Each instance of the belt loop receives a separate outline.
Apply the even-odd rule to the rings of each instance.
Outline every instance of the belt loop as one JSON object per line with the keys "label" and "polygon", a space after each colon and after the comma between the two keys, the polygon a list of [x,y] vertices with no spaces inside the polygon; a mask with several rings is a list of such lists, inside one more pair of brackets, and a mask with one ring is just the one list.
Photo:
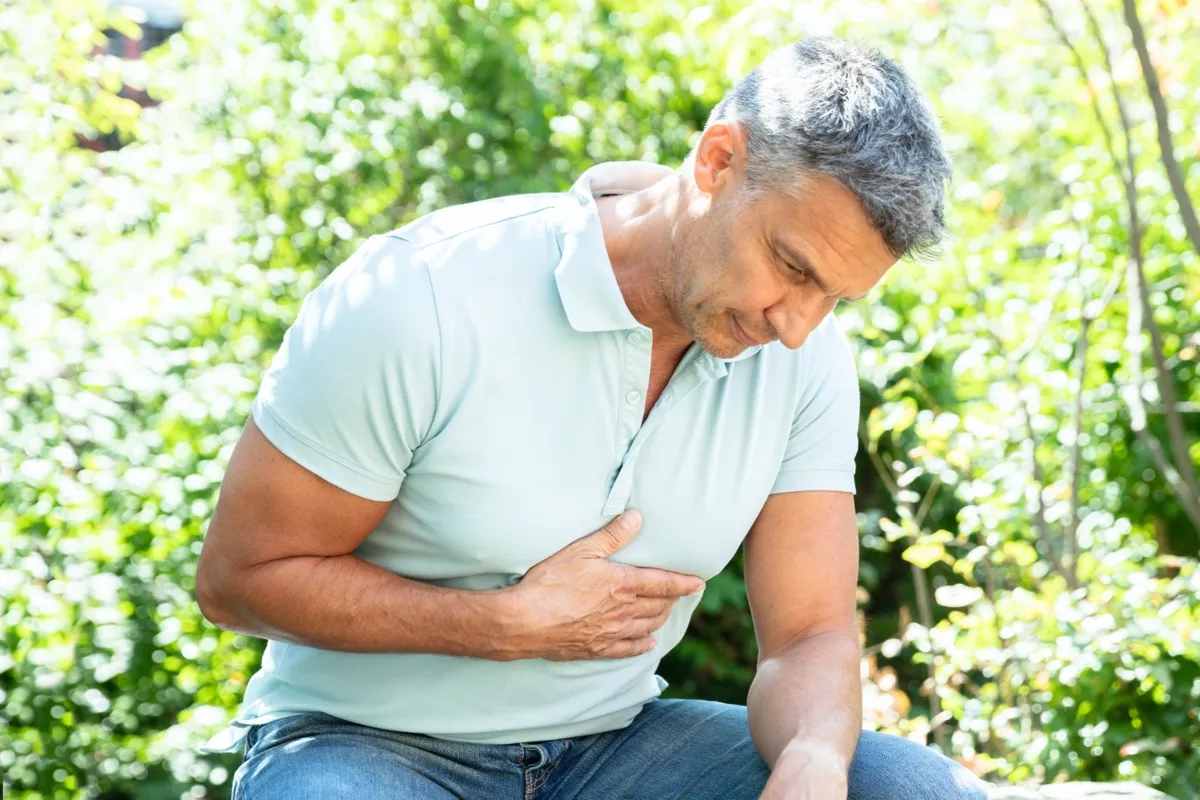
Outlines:
{"label": "belt loop", "polygon": [[549,754],[543,746],[537,743],[533,744],[523,745],[523,747],[536,750],[539,756],[539,760],[536,764],[530,765],[530,768],[536,769],[543,766],[549,761]]}

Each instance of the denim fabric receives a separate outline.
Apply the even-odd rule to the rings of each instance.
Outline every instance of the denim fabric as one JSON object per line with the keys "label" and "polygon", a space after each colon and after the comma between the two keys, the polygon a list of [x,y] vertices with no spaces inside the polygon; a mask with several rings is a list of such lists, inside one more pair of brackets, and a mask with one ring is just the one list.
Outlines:
{"label": "denim fabric", "polygon": [[[404,800],[408,798],[514,800],[668,800],[673,797],[700,800],[748,800],[758,797],[770,773],[750,740],[745,707],[701,700],[657,699],[647,704],[631,725],[619,730],[580,737],[516,744],[474,744],[356,725],[322,713],[298,714],[253,728],[246,740],[246,758],[235,775],[233,800],[278,800],[300,798],[327,800]],[[927,748],[897,737],[864,732],[851,768],[850,800],[985,800],[984,785],[961,766]]]}

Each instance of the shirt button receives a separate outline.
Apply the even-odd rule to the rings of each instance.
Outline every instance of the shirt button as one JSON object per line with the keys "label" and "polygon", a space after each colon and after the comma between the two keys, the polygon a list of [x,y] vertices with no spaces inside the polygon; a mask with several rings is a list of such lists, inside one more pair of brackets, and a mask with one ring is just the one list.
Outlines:
{"label": "shirt button", "polygon": [[634,404],[638,402],[641,396],[639,392],[635,391],[631,391],[627,393],[625,400],[630,404]]}
{"label": "shirt button", "polygon": [[642,330],[635,330],[627,334],[627,340],[632,343],[639,344],[645,341],[646,335]]}

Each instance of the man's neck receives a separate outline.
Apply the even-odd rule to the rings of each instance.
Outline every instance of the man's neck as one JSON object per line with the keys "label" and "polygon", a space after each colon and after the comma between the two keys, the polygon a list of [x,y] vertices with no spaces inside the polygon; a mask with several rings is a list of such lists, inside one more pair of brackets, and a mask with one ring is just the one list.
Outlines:
{"label": "man's neck", "polygon": [[692,342],[673,312],[670,301],[676,279],[671,261],[671,241],[673,220],[679,206],[677,177],[672,177],[636,193],[600,198],[596,201],[607,252],[619,287],[631,314],[643,325],[651,329],[657,350],[661,347],[682,351]]}

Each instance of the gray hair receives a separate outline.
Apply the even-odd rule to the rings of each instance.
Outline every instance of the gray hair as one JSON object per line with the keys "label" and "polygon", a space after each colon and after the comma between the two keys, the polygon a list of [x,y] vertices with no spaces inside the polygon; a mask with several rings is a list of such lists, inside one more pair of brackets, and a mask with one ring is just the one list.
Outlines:
{"label": "gray hair", "polygon": [[710,115],[706,128],[718,121],[740,121],[747,134],[746,190],[751,197],[767,193],[795,194],[806,177],[817,175],[835,179],[860,198],[871,222],[896,257],[931,254],[945,234],[944,211],[945,186],[952,169],[944,148],[937,119],[924,97],[900,67],[876,49],[867,49],[830,36],[800,40],[777,50],[726,94]]}

